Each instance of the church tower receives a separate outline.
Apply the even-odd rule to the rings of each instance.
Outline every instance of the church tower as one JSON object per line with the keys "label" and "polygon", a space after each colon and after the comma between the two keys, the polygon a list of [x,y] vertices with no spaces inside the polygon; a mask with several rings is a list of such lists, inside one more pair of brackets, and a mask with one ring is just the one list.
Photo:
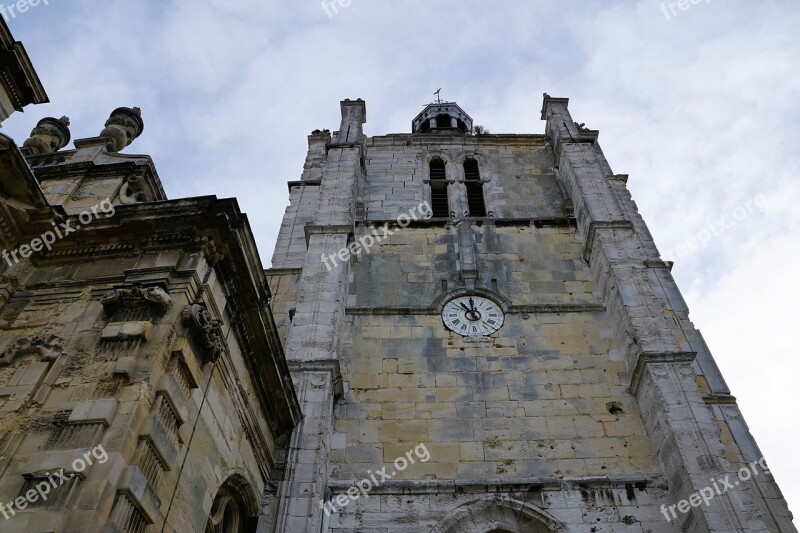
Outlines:
{"label": "church tower", "polygon": [[364,133],[366,106],[362,100],[343,100],[339,131],[313,131],[301,179],[289,183],[290,199],[268,274],[271,304],[303,415],[289,442],[258,529],[267,532],[429,532],[442,533],[795,531],[787,505],[699,331],[690,322],[688,309],[627,188],[627,176],[613,173],[598,143],[598,133],[574,122],[566,99],[543,96],[544,134],[494,135],[473,126],[473,120],[457,103],[436,101],[413,119],[411,132],[368,137]]}

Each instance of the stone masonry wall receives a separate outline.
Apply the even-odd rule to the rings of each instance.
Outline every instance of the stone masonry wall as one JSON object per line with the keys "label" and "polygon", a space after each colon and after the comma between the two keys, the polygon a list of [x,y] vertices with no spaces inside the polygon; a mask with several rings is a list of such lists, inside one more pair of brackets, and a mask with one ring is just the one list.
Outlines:
{"label": "stone masonry wall", "polygon": [[[246,428],[236,414],[255,392],[235,339],[229,339],[230,357],[224,355],[216,366],[206,399],[202,399],[213,369],[201,345],[191,342],[180,314],[200,288],[193,279],[210,279],[205,299],[211,309],[226,307],[222,288],[200,254],[188,255],[175,251],[88,263],[36,268],[23,262],[5,273],[21,284],[2,306],[2,338],[0,352],[8,359],[0,364],[0,493],[0,504],[17,498],[27,476],[66,467],[92,447],[103,446],[109,461],[86,468],[76,485],[67,488],[60,509],[42,505],[19,511],[8,520],[0,517],[1,531],[100,531],[121,499],[128,498],[159,529],[175,492],[167,531],[202,531],[219,488],[230,478],[242,479],[250,505],[257,508],[264,485],[265,466],[247,439],[253,428],[271,440],[271,430],[263,413],[249,420],[257,426]],[[144,272],[154,269],[173,269],[182,275],[173,279],[172,303],[162,316],[152,317],[141,308],[110,315],[100,302],[115,287],[126,286],[124,273]],[[65,428],[87,427],[91,432],[79,437],[58,439],[56,433],[63,432]],[[180,468],[188,451],[187,468]],[[143,438],[152,449],[143,451]]]}

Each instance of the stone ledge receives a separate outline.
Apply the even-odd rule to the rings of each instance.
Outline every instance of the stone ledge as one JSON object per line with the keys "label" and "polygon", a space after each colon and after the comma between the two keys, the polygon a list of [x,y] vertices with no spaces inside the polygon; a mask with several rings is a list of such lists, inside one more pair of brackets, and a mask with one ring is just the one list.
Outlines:
{"label": "stone ledge", "polygon": [[70,424],[98,422],[103,423],[106,428],[110,426],[118,407],[118,402],[114,399],[103,399],[92,401],[79,401],[69,415],[68,422]]}
{"label": "stone ledge", "polygon": [[588,233],[586,239],[583,251],[583,256],[584,260],[588,261],[595,242],[597,230],[612,229],[623,229],[635,232],[634,224],[631,221],[622,219],[624,220],[608,221],[593,221],[589,223]]}
{"label": "stone ledge", "polygon": [[713,393],[709,394],[703,394],[702,398],[705,404],[710,405],[736,405],[737,401],[736,397],[732,395],[723,393]]}
{"label": "stone ledge", "polygon": [[274,276],[296,274],[302,274],[304,268],[300,267],[295,268],[273,268],[265,269],[264,272],[266,276]]}
{"label": "stone ledge", "polygon": [[[451,480],[390,480],[371,489],[370,494],[384,494],[389,495],[410,494],[490,493],[524,491],[559,491],[578,490],[582,488],[623,488],[627,485],[635,485],[638,489],[659,485],[659,478],[642,475],[623,475],[621,476],[598,476],[579,478],[558,478],[552,477],[508,479],[489,479],[485,480],[475,479]],[[360,480],[328,480],[327,487],[334,493],[343,493],[357,484]]]}
{"label": "stone ledge", "polygon": [[[511,305],[505,310],[506,314],[516,314],[529,313],[533,314],[556,313],[577,313],[602,312],[606,310],[605,306],[601,304],[533,304],[531,305]],[[346,307],[345,312],[346,315],[392,315],[396,316],[413,315],[428,315],[435,316],[440,314],[436,307]]]}
{"label": "stone ledge", "polygon": [[146,342],[148,339],[153,326],[150,321],[130,321],[126,322],[117,322],[109,323],[103,330],[101,334],[101,340],[106,341],[122,341],[132,339],[139,339]]}
{"label": "stone ledge", "polygon": [[540,313],[573,313],[596,312],[602,312],[606,310],[605,306],[601,304],[595,304],[588,303],[584,304],[544,304],[522,305],[514,305],[510,306],[507,312],[508,314],[525,313],[529,313],[533,314]]}
{"label": "stone ledge", "polygon": [[296,186],[303,186],[307,185],[312,186],[321,186],[321,180],[306,180],[304,181],[287,181],[289,192],[291,192],[292,188]]}
{"label": "stone ledge", "polygon": [[432,307],[345,307],[345,315],[439,315],[436,309]]}
{"label": "stone ledge", "polygon": [[294,360],[290,359],[287,361],[290,371],[294,374],[304,372],[327,372],[330,376],[333,391],[335,397],[340,398],[344,395],[343,381],[340,363],[339,359]]}
{"label": "stone ledge", "polygon": [[636,397],[644,371],[646,365],[654,363],[680,363],[693,362],[697,356],[696,352],[672,352],[664,353],[642,352],[637,359],[636,366],[632,373],[629,388],[630,393]]}

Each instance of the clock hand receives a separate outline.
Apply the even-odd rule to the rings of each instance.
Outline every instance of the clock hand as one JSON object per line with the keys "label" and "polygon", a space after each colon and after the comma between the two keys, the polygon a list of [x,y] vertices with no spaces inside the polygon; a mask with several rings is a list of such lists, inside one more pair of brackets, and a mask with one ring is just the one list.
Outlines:
{"label": "clock hand", "polygon": [[460,305],[464,308],[466,312],[465,316],[466,316],[467,320],[472,321],[478,320],[479,316],[480,316],[477,312],[477,311],[468,307],[462,302],[460,302]]}
{"label": "clock hand", "polygon": [[474,302],[472,297],[471,296],[469,300],[471,309],[474,313],[476,311]]}

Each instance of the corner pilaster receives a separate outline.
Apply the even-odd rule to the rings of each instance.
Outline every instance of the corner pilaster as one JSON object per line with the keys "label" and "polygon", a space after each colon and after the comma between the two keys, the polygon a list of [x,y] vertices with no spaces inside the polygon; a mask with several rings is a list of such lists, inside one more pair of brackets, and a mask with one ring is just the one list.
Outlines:
{"label": "corner pilaster", "polygon": [[[676,503],[709,486],[711,479],[736,478],[736,469],[728,462],[719,429],[697,388],[697,375],[702,371],[695,361],[696,337],[688,319],[688,311],[666,264],[662,261],[646,226],[622,181],[613,174],[597,142],[598,132],[575,122],[568,111],[568,100],[545,95],[541,117],[547,121],[546,131],[554,147],[557,175],[574,207],[580,237],[584,245],[584,259],[589,262],[610,315],[616,322],[617,342],[624,351],[631,392],[639,400],[643,419],[669,485],[671,503]],[[745,483],[713,498],[708,506],[692,507],[689,513],[679,515],[673,520],[686,532],[769,531],[753,503],[752,491]]]}
{"label": "corner pilaster", "polygon": [[[285,352],[300,399],[303,421],[293,435],[287,460],[287,474],[282,489],[275,531],[320,531],[323,517],[321,502],[326,494],[329,468],[330,442],[333,432],[333,411],[336,401],[342,395],[339,362],[340,345],[345,309],[349,263],[347,247],[354,228],[357,182],[361,174],[361,158],[363,151],[363,125],[366,120],[366,107],[363,100],[346,100],[341,103],[342,121],[334,143],[326,143],[326,153],[320,179],[319,201],[312,221],[304,226],[307,248],[300,278],[294,321],[287,335]],[[324,141],[325,133],[310,139],[310,157],[315,143]]]}

